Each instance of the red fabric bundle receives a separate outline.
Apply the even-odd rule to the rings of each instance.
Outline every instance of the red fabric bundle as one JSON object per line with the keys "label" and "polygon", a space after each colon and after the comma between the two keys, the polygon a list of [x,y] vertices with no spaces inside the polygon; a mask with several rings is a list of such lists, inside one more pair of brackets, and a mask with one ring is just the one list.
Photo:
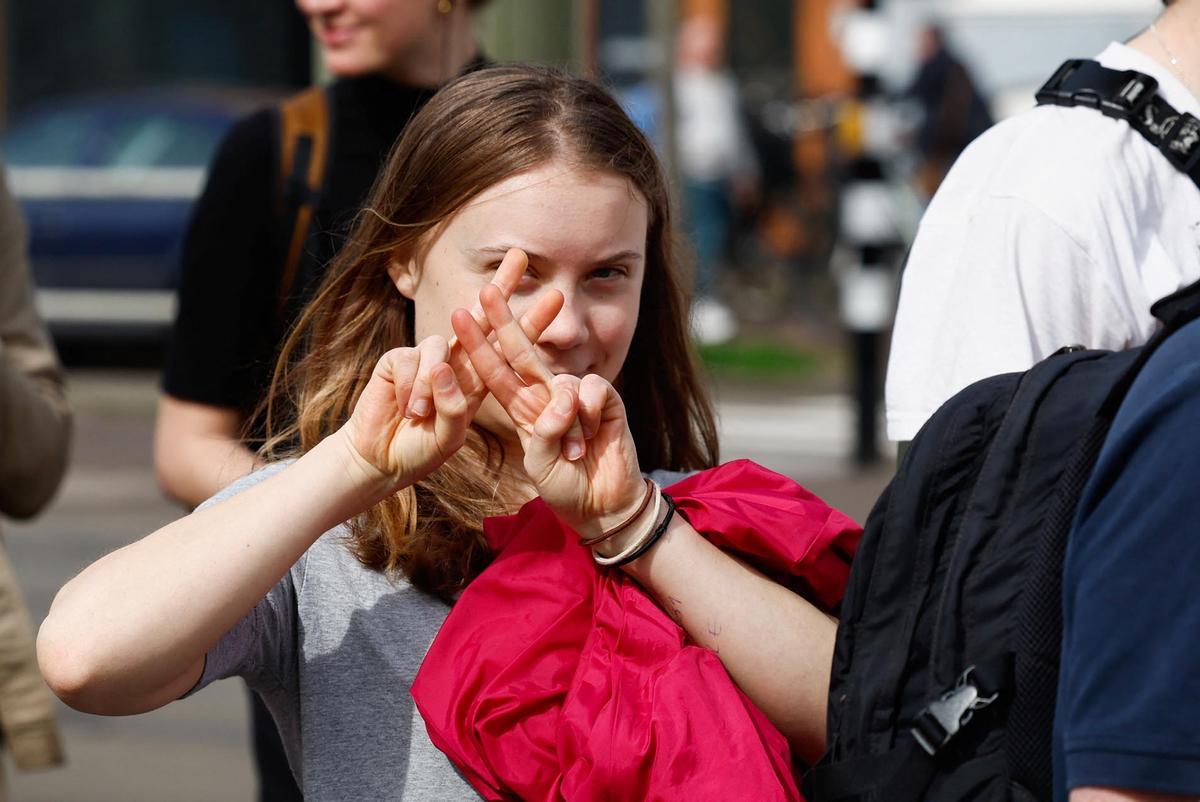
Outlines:
{"label": "red fabric bundle", "polygon": [[[716,654],[699,646],[623,571],[599,569],[576,536],[538,499],[513,516],[488,519],[484,528],[496,559],[460,597],[428,652],[411,691],[433,739],[486,799],[565,800],[633,799],[690,800],[800,800],[786,740],[728,676]],[[840,600],[861,530],[854,522],[790,480],[744,459],[693,475],[668,489],[696,530],[827,609]]]}

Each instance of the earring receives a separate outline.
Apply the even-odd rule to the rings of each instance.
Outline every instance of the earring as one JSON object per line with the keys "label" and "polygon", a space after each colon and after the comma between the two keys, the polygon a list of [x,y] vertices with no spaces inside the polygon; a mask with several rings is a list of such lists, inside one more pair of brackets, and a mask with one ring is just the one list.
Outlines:
{"label": "earring", "polygon": [[453,10],[453,0],[438,0],[437,5],[437,10],[440,14],[447,15]]}

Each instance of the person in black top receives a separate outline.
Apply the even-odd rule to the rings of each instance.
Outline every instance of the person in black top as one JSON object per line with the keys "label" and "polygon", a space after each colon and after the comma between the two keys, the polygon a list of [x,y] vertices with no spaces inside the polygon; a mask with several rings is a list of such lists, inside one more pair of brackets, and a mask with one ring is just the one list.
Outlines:
{"label": "person in black top", "polygon": [[[254,451],[264,427],[255,410],[266,393],[283,336],[338,248],[404,125],[441,84],[480,63],[473,23],[474,10],[487,0],[296,0],[336,80],[324,90],[326,116],[324,168],[293,281],[284,282],[294,222],[282,197],[281,109],[267,108],[237,123],[225,137],[210,168],[207,184],[193,211],[183,247],[178,307],[156,420],[154,458],[159,484],[168,495],[191,509],[257,464]],[[251,693],[255,754],[260,800],[302,800],[284,755],[275,726],[262,702]]]}
{"label": "person in black top", "polygon": [[254,467],[253,445],[260,426],[253,414],[267,388],[284,332],[335,252],[392,145],[409,118],[431,96],[439,84],[480,63],[472,21],[480,0],[297,0],[336,79],[325,91],[329,111],[328,150],[324,177],[285,315],[277,313],[291,222],[281,211],[279,142],[280,110],[265,109],[237,123],[222,141],[184,239],[178,306],[156,423],[154,457],[159,483],[169,496],[192,508]]}

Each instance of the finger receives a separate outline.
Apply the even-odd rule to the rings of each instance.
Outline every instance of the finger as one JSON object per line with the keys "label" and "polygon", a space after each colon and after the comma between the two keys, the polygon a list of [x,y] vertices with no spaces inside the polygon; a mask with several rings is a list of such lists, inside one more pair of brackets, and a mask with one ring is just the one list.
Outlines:
{"label": "finger", "polygon": [[507,303],[496,288],[489,286],[482,289],[480,293],[480,299],[486,315],[494,330],[498,341],[509,364],[525,384],[530,385],[538,383],[549,385],[553,379],[553,375],[537,354],[533,344],[515,320]]}
{"label": "finger", "polygon": [[488,339],[478,324],[466,310],[458,309],[451,314],[451,324],[468,359],[476,375],[506,410],[515,402],[517,395],[524,385],[505,360]]}
{"label": "finger", "polygon": [[[562,438],[562,455],[569,461],[575,461],[584,456],[587,447],[583,430],[577,413]],[[580,380],[572,375],[565,374],[555,376],[553,380],[553,392],[557,393],[564,389],[570,392],[578,399],[579,393]],[[553,404],[553,396],[550,403]]]}
{"label": "finger", "polygon": [[[509,299],[515,290],[528,267],[528,255],[521,249],[511,248],[506,253],[490,283],[498,288],[505,300]],[[492,330],[481,305],[478,301],[469,312],[486,335],[490,335]],[[456,342],[452,340],[450,344],[452,349]]]}
{"label": "finger", "polygon": [[559,459],[564,449],[563,438],[575,420],[577,397],[569,387],[562,385],[556,387],[550,401],[535,421],[530,438],[525,444],[525,466],[532,479],[547,476]]}
{"label": "finger", "polygon": [[543,334],[560,312],[565,300],[563,294],[557,290],[551,290],[540,295],[530,308],[522,316],[520,320],[520,328],[531,343],[537,343]]}
{"label": "finger", "polygon": [[470,418],[470,411],[468,402],[457,381],[453,370],[443,362],[434,366],[430,373],[430,382],[432,390],[432,402],[436,411],[434,422],[435,437],[441,455],[448,458],[464,444]]}
{"label": "finger", "polygon": [[515,290],[528,267],[529,260],[527,255],[523,250],[516,248],[509,248],[499,266],[491,283],[499,288],[505,300],[509,299]]}
{"label": "finger", "polygon": [[401,414],[406,409],[419,364],[419,353],[413,348],[397,348],[385,353],[376,364],[375,374],[391,383],[396,408]]}
{"label": "finger", "polygon": [[433,412],[433,390],[430,377],[431,372],[436,365],[445,363],[448,355],[448,344],[443,337],[436,335],[427,338],[417,345],[417,350],[420,356],[418,368],[405,412],[405,416],[411,419],[425,418]]}
{"label": "finger", "polygon": [[603,420],[605,408],[609,403],[610,395],[616,396],[615,390],[610,383],[600,376],[595,374],[588,374],[580,381],[579,398],[579,419],[584,437],[590,439],[595,436]]}
{"label": "finger", "polygon": [[[556,290],[552,290],[539,296],[530,309],[523,314],[520,320],[521,329],[532,342],[536,342],[553,321],[561,309],[564,301],[562,293]],[[471,360],[467,356],[460,337],[457,333],[450,340],[447,361],[455,371],[456,377],[464,393],[470,398],[482,394],[486,388]],[[469,314],[484,337],[491,333],[491,327],[482,312],[482,307],[477,306],[480,315],[485,321],[482,325],[473,313]],[[503,355],[498,343],[493,343],[493,347],[503,360]]]}

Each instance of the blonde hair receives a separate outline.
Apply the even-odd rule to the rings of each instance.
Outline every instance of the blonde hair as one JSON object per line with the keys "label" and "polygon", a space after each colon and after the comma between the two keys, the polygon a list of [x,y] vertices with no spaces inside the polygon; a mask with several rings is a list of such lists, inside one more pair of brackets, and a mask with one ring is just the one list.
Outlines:
{"label": "blonde hair", "polygon": [[[542,66],[509,65],[472,72],[446,86],[413,118],[392,152],[347,243],[330,266],[319,289],[286,339],[268,397],[266,458],[274,459],[306,451],[346,423],[380,356],[393,347],[413,344],[413,306],[393,285],[386,269],[392,258],[416,258],[438,228],[487,187],[558,158],[625,177],[645,198],[649,210],[646,269],[637,327],[618,382],[643,470],[708,468],[718,460],[713,410],[697,369],[686,328],[687,302],[675,253],[667,189],[652,147],[606,91],[594,83]],[[474,425],[464,449],[425,479],[351,521],[352,547],[360,561],[377,571],[402,571],[414,585],[445,598],[453,598],[491,559],[481,529],[484,517],[512,512],[513,501],[499,489],[504,455],[495,436]]]}

